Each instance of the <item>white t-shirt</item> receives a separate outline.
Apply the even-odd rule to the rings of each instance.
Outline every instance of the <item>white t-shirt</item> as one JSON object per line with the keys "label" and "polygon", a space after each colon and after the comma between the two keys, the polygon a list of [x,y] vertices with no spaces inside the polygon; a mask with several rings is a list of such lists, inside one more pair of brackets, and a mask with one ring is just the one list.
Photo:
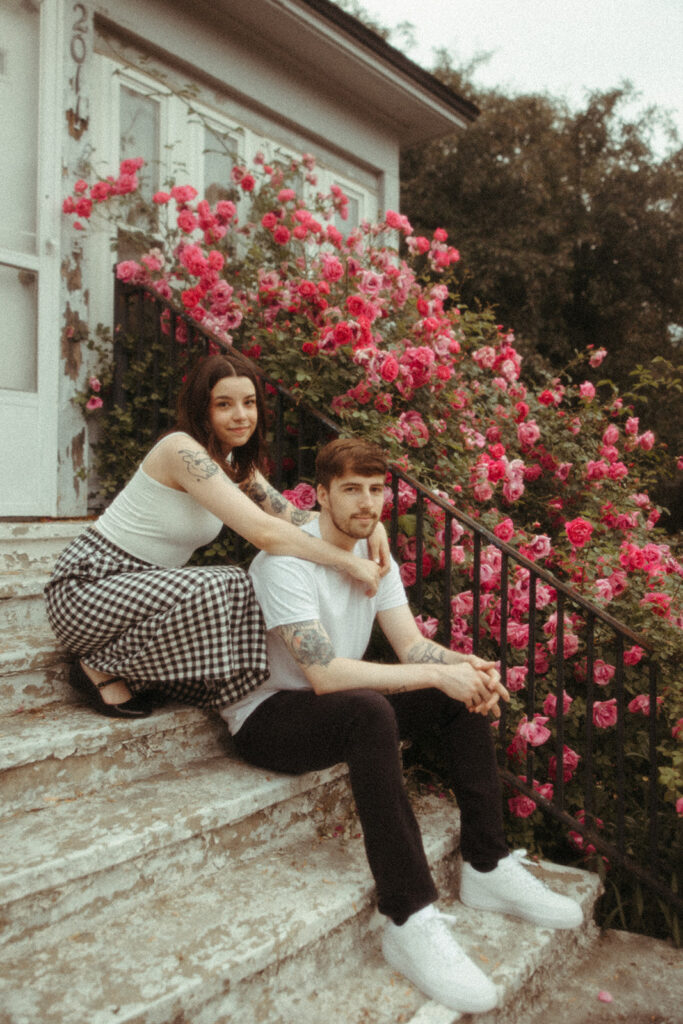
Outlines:
{"label": "white t-shirt", "polygon": [[[260,687],[222,712],[229,725],[231,733],[235,734],[258,705],[278,691],[311,689],[310,684],[301,667],[290,654],[281,638],[274,630],[280,626],[300,622],[316,620],[321,623],[330,637],[336,656],[361,660],[369,641],[376,613],[407,604],[407,599],[397,566],[393,559],[390,571],[381,581],[376,595],[371,598],[366,595],[363,586],[344,572],[291,556],[275,556],[260,552],[253,561],[250,571],[257,599],[263,611],[267,630],[267,644],[270,678]],[[321,537],[317,518],[301,527],[313,536]],[[358,541],[353,552],[360,557],[368,557],[367,541]]]}

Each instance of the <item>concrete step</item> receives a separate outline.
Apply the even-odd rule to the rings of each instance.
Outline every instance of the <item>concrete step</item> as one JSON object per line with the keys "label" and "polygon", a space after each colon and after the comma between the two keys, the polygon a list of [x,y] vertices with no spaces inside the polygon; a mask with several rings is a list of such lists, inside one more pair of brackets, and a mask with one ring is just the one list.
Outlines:
{"label": "concrete step", "polygon": [[[479,914],[464,907],[454,896],[459,884],[454,880],[447,895],[439,901],[439,909],[455,918],[450,927],[459,944],[495,983],[499,994],[499,1006],[490,1013],[473,1016],[455,1012],[426,998],[398,973],[390,973],[381,953],[381,918],[376,913],[369,923],[378,925],[372,935],[363,934],[364,923],[359,920],[353,945],[338,963],[317,962],[314,975],[325,984],[285,985],[281,973],[275,999],[270,999],[262,1015],[251,1017],[263,1024],[321,1024],[328,1021],[342,1021],[346,1024],[395,1024],[454,1024],[458,1021],[471,1021],[483,1024],[528,1024],[530,1011],[542,1000],[550,1002],[557,987],[585,958],[597,939],[597,929],[590,919],[600,886],[595,876],[546,864],[537,869],[553,888],[579,900],[584,910],[585,925],[574,931],[551,931],[499,914]],[[552,1011],[544,1020],[556,1024]],[[228,1020],[248,1019],[236,1015]],[[364,950],[359,963],[359,949]]]}
{"label": "concrete step", "polygon": [[91,519],[74,519],[68,520],[24,521],[0,520],[0,573],[21,571],[28,569],[50,572],[57,557],[72,539],[93,523]]}
{"label": "concrete step", "polygon": [[179,705],[169,705],[155,711],[151,716],[135,721],[105,718],[84,705],[56,703],[35,709],[0,717],[0,783],[3,795],[2,814],[42,809],[49,805],[111,787],[126,785],[135,780],[178,769],[201,758],[224,755],[232,749],[227,728],[217,714]]}
{"label": "concrete step", "polygon": [[[169,772],[123,786],[107,782],[100,793],[46,806],[42,811],[5,817],[1,820],[4,854],[0,871],[0,904],[4,904],[0,930],[0,942],[32,946],[41,930],[50,927],[54,938],[90,925],[99,912],[104,914],[103,926],[108,924],[112,915],[137,902],[142,892],[159,893],[186,885],[199,876],[210,875],[257,855],[265,847],[273,849],[302,835],[315,839],[316,830],[331,832],[330,823],[349,817],[350,796],[343,767],[297,777],[268,774],[224,755],[187,765],[182,772]],[[457,813],[450,816],[457,826]]]}
{"label": "concrete step", "polygon": [[[216,872],[162,894],[140,890],[138,902],[119,917],[111,903],[104,929],[96,917],[71,936],[54,939],[50,927],[35,941],[29,958],[21,948],[6,947],[0,954],[0,999],[6,1024],[46,1024],[134,1022],[138,1024],[253,1022],[260,1024],[322,1024],[330,1020],[384,1024],[412,1018],[396,1016],[396,999],[416,1021],[425,1020],[427,1000],[379,960],[381,918],[373,911],[374,893],[361,839],[321,841],[299,837],[278,849],[262,849],[256,857],[221,861]],[[509,1024],[525,1020],[518,1012],[525,991],[550,982],[594,936],[592,924],[572,932],[556,933],[498,915],[471,912],[445,898],[445,909],[456,913],[458,940],[492,977],[500,992],[504,1010],[481,1019]],[[452,842],[445,838],[441,814],[424,819],[419,812],[427,851],[443,893],[456,893]],[[581,899],[588,920],[599,883],[592,875],[564,869],[555,876],[557,887]],[[371,974],[381,989],[365,993],[360,986]],[[434,1019],[446,1024],[458,1015],[440,1014]]]}
{"label": "concrete step", "polygon": [[[25,942],[15,942],[0,949],[0,1005],[11,1023],[40,1020],[44,1024],[84,1021],[193,1021],[259,1018],[230,1016],[237,1010],[242,1013],[264,994],[264,970],[274,1001],[285,962],[301,981],[309,972],[301,957],[304,950],[319,956],[321,943],[333,956],[335,932],[360,915],[371,916],[374,889],[361,839],[319,841],[309,821],[305,836],[284,829],[285,846],[263,846],[256,856],[240,858],[227,851],[187,884],[153,887],[141,879],[136,900],[120,902],[117,893],[107,897],[66,936],[61,922],[33,935],[30,957]],[[453,854],[453,838],[442,829],[443,815],[422,820],[426,848],[433,864],[446,860]],[[449,871],[446,867],[437,871],[443,880]],[[248,831],[242,842],[248,848],[251,838]]]}

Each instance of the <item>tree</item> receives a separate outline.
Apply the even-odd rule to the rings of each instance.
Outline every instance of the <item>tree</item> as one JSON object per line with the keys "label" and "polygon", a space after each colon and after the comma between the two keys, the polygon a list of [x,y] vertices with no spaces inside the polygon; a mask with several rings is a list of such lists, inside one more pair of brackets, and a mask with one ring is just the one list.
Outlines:
{"label": "tree", "polygon": [[[469,305],[492,304],[500,321],[514,329],[528,369],[535,364],[560,369],[587,345],[604,346],[611,355],[604,369],[634,404],[634,410],[662,437],[674,455],[683,447],[680,425],[680,395],[670,369],[681,365],[680,333],[683,322],[683,278],[681,274],[681,247],[683,236],[683,148],[658,158],[651,147],[654,130],[667,126],[664,115],[651,109],[632,119],[624,111],[634,98],[630,85],[591,95],[584,109],[573,113],[560,101],[541,95],[509,97],[495,91],[476,94],[463,71],[454,70],[443,53],[435,73],[442,81],[476,101],[483,113],[467,131],[404,154],[402,162],[402,208],[419,232],[444,227],[464,256],[460,285],[462,300]],[[648,387],[631,394],[631,371],[638,365],[647,366],[654,357],[660,357]],[[670,128],[672,145],[679,141]]]}

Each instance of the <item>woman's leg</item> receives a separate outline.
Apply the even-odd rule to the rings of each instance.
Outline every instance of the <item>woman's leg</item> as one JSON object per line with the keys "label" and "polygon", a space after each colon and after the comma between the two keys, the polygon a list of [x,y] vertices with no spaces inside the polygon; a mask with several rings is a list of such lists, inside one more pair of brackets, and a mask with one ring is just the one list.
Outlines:
{"label": "woman's leg", "polygon": [[413,913],[435,900],[437,895],[424,852],[420,831],[405,790],[401,768],[398,732],[394,712],[386,698],[373,691],[358,690],[317,696],[312,691],[281,691],[259,705],[234,737],[238,751],[249,762],[268,769],[298,774],[344,762],[348,765],[352,790],[362,826],[367,856],[376,883],[379,910],[400,925]]}

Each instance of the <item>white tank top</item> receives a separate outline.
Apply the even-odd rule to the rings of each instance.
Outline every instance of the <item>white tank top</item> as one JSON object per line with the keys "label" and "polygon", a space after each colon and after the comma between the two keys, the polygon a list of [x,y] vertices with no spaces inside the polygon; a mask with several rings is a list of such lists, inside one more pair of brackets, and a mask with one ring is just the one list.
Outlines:
{"label": "white tank top", "polygon": [[139,467],[134,475],[94,525],[103,536],[131,555],[152,564],[170,568],[184,566],[195,549],[213,540],[218,534],[223,524],[219,518],[205,508],[186,492],[173,489],[156,481]]}

